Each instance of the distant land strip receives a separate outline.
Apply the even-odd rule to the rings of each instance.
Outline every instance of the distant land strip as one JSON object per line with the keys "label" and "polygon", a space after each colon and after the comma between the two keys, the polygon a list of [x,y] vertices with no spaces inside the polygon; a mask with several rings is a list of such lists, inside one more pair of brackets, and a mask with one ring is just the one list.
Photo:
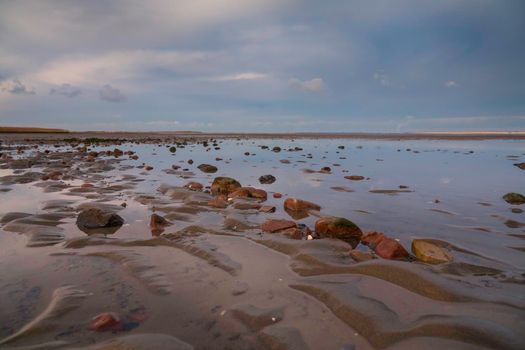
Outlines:
{"label": "distant land strip", "polygon": [[53,128],[49,128],[27,127],[6,127],[0,126],[0,133],[69,133],[69,131],[64,129]]}
{"label": "distant land strip", "polygon": [[489,140],[494,139],[525,140],[525,131],[501,132],[431,132],[397,133],[332,132],[296,132],[274,133],[210,132],[188,131],[146,131],[142,132],[124,131],[69,131],[62,129],[30,128],[14,127],[0,127],[0,139],[9,140],[25,139],[58,140],[65,137],[60,134],[67,134],[67,139],[85,139],[90,138],[113,139],[158,139],[169,140],[175,138],[205,138],[228,139],[234,138],[253,139],[359,139],[396,140]]}

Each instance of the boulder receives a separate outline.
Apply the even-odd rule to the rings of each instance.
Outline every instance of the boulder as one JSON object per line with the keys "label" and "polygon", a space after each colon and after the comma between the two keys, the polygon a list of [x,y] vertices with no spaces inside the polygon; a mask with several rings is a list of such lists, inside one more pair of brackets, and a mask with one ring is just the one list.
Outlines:
{"label": "boulder", "polygon": [[340,239],[349,243],[354,248],[358,245],[362,236],[362,232],[360,228],[355,224],[351,221],[345,218],[339,217],[322,217],[316,221],[315,226],[315,230],[318,235],[322,238],[335,238]]}
{"label": "boulder", "polygon": [[430,242],[420,239],[416,239],[412,241],[411,249],[413,254],[420,260],[427,263],[436,264],[451,262],[453,258],[451,254],[443,248],[440,247]]}
{"label": "boulder", "polygon": [[213,182],[211,186],[211,191],[213,195],[222,194],[227,195],[239,188],[242,187],[240,183],[234,179],[229,177],[216,177]]}

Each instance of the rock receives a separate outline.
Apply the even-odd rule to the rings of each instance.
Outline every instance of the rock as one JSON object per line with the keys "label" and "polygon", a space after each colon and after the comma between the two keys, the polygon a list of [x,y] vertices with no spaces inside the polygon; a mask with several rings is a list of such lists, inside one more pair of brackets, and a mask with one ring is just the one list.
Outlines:
{"label": "rock", "polygon": [[98,315],[93,318],[90,324],[90,330],[97,331],[101,331],[118,330],[121,325],[121,321],[117,314],[110,312],[105,312]]}
{"label": "rock", "polygon": [[208,205],[215,208],[223,209],[227,207],[228,207],[228,203],[227,199],[224,195],[220,195],[218,196],[213,198],[208,201]]}
{"label": "rock", "polygon": [[373,254],[370,252],[364,252],[356,250],[351,250],[349,253],[350,257],[355,261],[357,262],[361,262],[371,260],[375,258]]}
{"label": "rock", "polygon": [[124,224],[124,219],[118,215],[114,213],[109,212],[105,212],[98,208],[89,208],[91,209],[84,210],[79,214],[77,218],[76,223],[79,229],[88,234],[93,233],[103,233],[110,234],[115,232]]}
{"label": "rock", "polygon": [[188,188],[188,189],[196,191],[200,191],[203,190],[203,185],[201,183],[197,182],[188,182],[184,187]]}
{"label": "rock", "polygon": [[268,205],[264,205],[259,208],[260,213],[261,212],[268,213],[274,213],[276,211],[276,207],[274,206]]}
{"label": "rock", "polygon": [[198,166],[198,169],[205,173],[213,173],[217,172],[218,168],[212,165],[208,164],[202,164]]}
{"label": "rock", "polygon": [[284,202],[284,206],[285,210],[296,211],[318,210],[322,209],[321,208],[320,206],[314,203],[307,201],[299,199],[293,198],[287,198]]}
{"label": "rock", "polygon": [[340,239],[349,243],[354,248],[358,245],[362,236],[362,232],[360,228],[351,221],[341,217],[322,217],[316,221],[315,226],[315,230],[318,235],[322,238],[335,238]]}
{"label": "rock", "polygon": [[176,151],[177,150],[175,146],[173,146],[169,148],[169,150],[171,153],[175,153]]}
{"label": "rock", "polygon": [[341,145],[342,146],[338,146],[338,149],[344,149],[345,147]]}
{"label": "rock", "polygon": [[252,331],[257,331],[282,320],[284,316],[283,308],[269,309],[262,309],[250,304],[246,304],[244,305],[238,305],[234,306],[231,310],[234,317],[243,323],[246,327]]}
{"label": "rock", "polygon": [[525,162],[521,162],[523,163],[515,163],[514,166],[515,166],[522,170],[525,170]]}
{"label": "rock", "polygon": [[513,208],[512,207],[511,212],[514,213],[518,214],[523,213],[523,210],[519,208]]}
{"label": "rock", "polygon": [[153,167],[152,166],[146,166],[143,168],[147,171],[149,171],[153,170]]}
{"label": "rock", "polygon": [[508,203],[512,205],[520,205],[525,203],[525,196],[521,195],[523,194],[515,193],[506,193],[502,198]]}
{"label": "rock", "polygon": [[267,192],[261,189],[257,189],[252,187],[241,187],[230,193],[230,197],[235,198],[252,198],[261,200],[265,201],[267,198]]}
{"label": "rock", "polygon": [[239,188],[242,187],[240,183],[234,179],[229,177],[216,177],[213,182],[211,186],[211,191],[213,195],[222,194],[227,195]]}
{"label": "rock", "polygon": [[348,175],[350,176],[345,176],[344,178],[349,180],[356,181],[360,181],[365,179],[365,177],[364,176],[354,175]]}
{"label": "rock", "polygon": [[326,166],[327,167],[322,167],[319,172],[322,173],[327,173],[325,174],[331,173],[331,168]]}
{"label": "rock", "polygon": [[195,162],[191,159],[190,159],[186,162],[191,165]]}
{"label": "rock", "polygon": [[259,177],[259,182],[262,184],[271,184],[275,182],[276,180],[276,179],[273,175],[267,174],[269,175],[264,175]]}
{"label": "rock", "polygon": [[415,256],[420,260],[427,263],[436,264],[451,262],[453,259],[452,255],[444,249],[430,242],[420,239],[416,239],[412,241],[411,249]]}
{"label": "rock", "polygon": [[368,245],[376,254],[382,258],[387,259],[407,259],[409,256],[408,252],[405,249],[400,243],[393,239],[384,235],[383,233],[377,232],[371,232],[362,237],[361,241],[364,245]]}
{"label": "rock", "polygon": [[264,232],[274,233],[288,229],[297,227],[297,224],[293,221],[281,219],[270,219],[261,224],[261,230]]}
{"label": "rock", "polygon": [[272,151],[277,153],[280,152],[281,152],[281,148],[277,146],[276,146],[272,148]]}
{"label": "rock", "polygon": [[273,194],[273,198],[277,198],[276,199],[282,198],[282,194],[277,192]]}
{"label": "rock", "polygon": [[172,225],[172,223],[167,220],[163,217],[157,214],[153,213],[150,218],[150,226],[153,236],[157,236],[163,232],[166,227]]}

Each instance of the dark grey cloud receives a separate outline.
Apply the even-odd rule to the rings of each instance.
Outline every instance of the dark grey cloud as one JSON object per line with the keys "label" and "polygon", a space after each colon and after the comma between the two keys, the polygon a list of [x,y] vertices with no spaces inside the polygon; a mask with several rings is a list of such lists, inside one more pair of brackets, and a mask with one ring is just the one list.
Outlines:
{"label": "dark grey cloud", "polygon": [[82,88],[76,87],[70,84],[63,84],[55,88],[50,89],[50,94],[55,95],[60,95],[71,98],[79,96],[82,92]]}
{"label": "dark grey cloud", "polygon": [[108,84],[102,87],[99,91],[99,95],[100,99],[105,101],[118,103],[119,102],[125,102],[128,98],[123,94],[121,92],[118,88],[114,88]]}
{"label": "dark grey cloud", "polygon": [[28,89],[22,82],[17,79],[13,79],[13,80],[2,83],[1,88],[2,91],[7,92],[13,94],[21,95],[25,94],[29,95],[33,95],[36,93],[34,89],[35,88]]}

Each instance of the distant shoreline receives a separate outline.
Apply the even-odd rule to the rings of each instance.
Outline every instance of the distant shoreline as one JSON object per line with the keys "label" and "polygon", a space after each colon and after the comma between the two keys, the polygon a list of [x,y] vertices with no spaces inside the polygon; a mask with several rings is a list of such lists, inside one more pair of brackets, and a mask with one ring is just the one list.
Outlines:
{"label": "distant shoreline", "polygon": [[155,139],[186,138],[208,138],[227,139],[231,138],[256,139],[363,139],[390,140],[491,140],[496,139],[519,140],[525,140],[525,132],[430,132],[408,133],[328,133],[312,132],[288,133],[210,133],[190,131],[160,132],[109,132],[99,131],[79,132],[60,129],[32,128],[12,128],[0,127],[0,140],[48,140],[96,138],[105,139]]}

